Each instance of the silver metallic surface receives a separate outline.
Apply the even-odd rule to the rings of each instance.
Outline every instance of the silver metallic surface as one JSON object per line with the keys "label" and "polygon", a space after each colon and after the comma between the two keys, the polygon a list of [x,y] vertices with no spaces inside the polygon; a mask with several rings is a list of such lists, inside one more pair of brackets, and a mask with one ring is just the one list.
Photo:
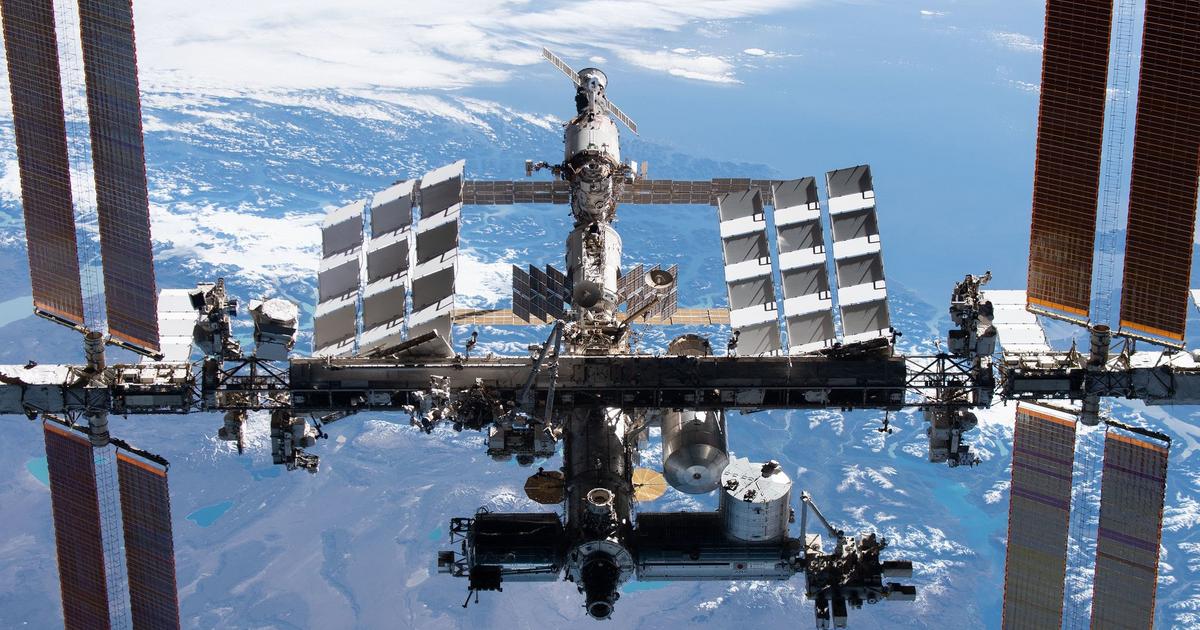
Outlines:
{"label": "silver metallic surface", "polygon": [[757,463],[744,458],[733,457],[721,476],[720,511],[723,515],[726,532],[729,537],[738,540],[752,542],[780,540],[786,536],[791,515],[790,500],[792,482],[777,462]]}
{"label": "silver metallic surface", "polygon": [[728,457],[724,413],[720,411],[671,410],[663,414],[661,422],[663,450],[663,473],[668,483],[677,490],[690,494],[703,494],[717,489],[721,480],[721,475],[729,461]]}

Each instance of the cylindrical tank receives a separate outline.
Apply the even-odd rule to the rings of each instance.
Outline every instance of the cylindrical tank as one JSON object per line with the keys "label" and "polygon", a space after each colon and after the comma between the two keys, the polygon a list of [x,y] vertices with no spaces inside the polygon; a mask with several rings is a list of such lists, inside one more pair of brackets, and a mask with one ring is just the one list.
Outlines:
{"label": "cylindrical tank", "polygon": [[668,346],[668,354],[679,356],[710,356],[712,353],[711,345],[708,339],[700,335],[689,333],[680,336],[671,341]]}
{"label": "cylindrical tank", "polygon": [[721,480],[721,475],[728,463],[726,434],[723,412],[685,410],[664,412],[661,422],[663,449],[663,474],[670,485],[679,491],[691,494],[703,494],[717,489]]}
{"label": "cylindrical tank", "polygon": [[786,536],[790,517],[790,493],[792,482],[777,462],[753,463],[747,459],[734,457],[721,475],[722,489],[720,500],[720,511],[723,515],[726,534],[732,539],[753,542],[780,540]]}
{"label": "cylindrical tank", "polygon": [[601,156],[614,165],[620,164],[619,138],[617,125],[607,115],[584,115],[574,120],[567,126],[565,134],[565,162],[571,162],[581,154]]}
{"label": "cylindrical tank", "polygon": [[577,228],[568,236],[567,249],[567,263],[573,286],[572,305],[573,309],[607,312],[615,310],[617,303],[617,275],[620,264],[622,244],[619,234],[608,223],[593,223]]}

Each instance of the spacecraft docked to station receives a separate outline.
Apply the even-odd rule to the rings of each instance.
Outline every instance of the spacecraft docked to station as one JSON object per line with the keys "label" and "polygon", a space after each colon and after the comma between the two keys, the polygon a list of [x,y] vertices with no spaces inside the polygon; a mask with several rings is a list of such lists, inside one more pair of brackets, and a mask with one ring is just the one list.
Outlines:
{"label": "spacecraft docked to station", "polygon": [[[110,436],[108,416],[223,411],[219,437],[239,443],[249,411],[270,412],[272,461],[289,469],[318,470],[317,440],[330,423],[361,413],[402,412],[426,432],[440,424],[485,432],[488,455],[530,466],[563,450],[562,470],[537,469],[525,487],[543,511],[504,514],[486,510],[450,520],[451,549],[437,554],[438,569],[467,581],[468,598],[515,583],[568,580],[579,590],[587,616],[617,619],[621,586],[631,580],[802,580],[819,628],[846,626],[849,609],[886,600],[915,600],[911,561],[886,558],[888,541],[869,531],[851,535],[835,526],[769,453],[737,458],[728,450],[728,412],[780,409],[923,409],[931,459],[962,471],[976,459],[966,440],[976,422],[972,410],[1017,400],[1003,624],[1012,628],[1053,626],[1061,621],[1076,426],[1101,423],[1101,398],[1133,398],[1155,405],[1200,403],[1200,364],[1183,347],[1200,150],[1200,8],[1179,0],[1147,0],[1119,329],[1104,326],[1107,307],[1091,307],[1096,226],[1115,211],[1109,188],[1123,152],[1110,144],[1102,161],[1106,88],[1126,72],[1132,15],[1131,0],[1094,3],[1048,0],[1028,290],[987,291],[988,276],[967,276],[953,289],[945,350],[926,355],[898,353],[890,314],[873,178],[869,165],[831,170],[818,179],[659,181],[621,155],[619,123],[636,133],[636,124],[609,99],[607,75],[592,67],[576,72],[547,49],[542,54],[573,82],[575,113],[565,124],[562,161],[526,161],[526,181],[467,180],[464,161],[446,165],[329,212],[323,223],[311,357],[296,354],[299,309],[270,296],[250,303],[254,346],[244,349],[231,332],[239,305],[221,280],[159,291],[155,288],[132,14],[129,0],[79,0],[77,10],[52,0],[0,0],[36,314],[83,333],[86,365],[0,365],[0,413],[43,419],[66,627],[104,629],[128,614],[134,627],[179,627],[165,460]],[[1106,432],[1092,627],[1139,627],[1152,623],[1169,440],[1163,434],[1109,420]],[[482,311],[455,307],[460,218],[472,205],[559,204],[571,207],[563,267],[513,267],[512,309]],[[677,268],[627,263],[614,221],[620,205],[713,205],[720,235],[728,309],[680,309]],[[64,19],[79,29],[89,142],[68,135],[58,36]],[[478,356],[476,335],[455,341],[454,325],[541,325],[548,336],[525,356]],[[95,184],[105,305],[85,297],[74,218]],[[696,331],[677,336],[662,355],[642,353],[630,342],[633,325],[729,326],[729,343],[719,349]],[[1088,351],[1051,349],[1036,314],[1087,325]],[[644,508],[669,487],[687,494],[718,494],[716,511],[655,512]],[[663,445],[661,472],[636,467],[651,427],[659,427]],[[143,355],[139,364],[107,364],[106,342]],[[1109,112],[1109,143],[1123,142],[1121,98]],[[127,572],[126,593],[113,592],[111,571]],[[92,166],[88,182],[71,173],[82,160]],[[1166,351],[1138,351],[1136,343],[1161,345]]]}

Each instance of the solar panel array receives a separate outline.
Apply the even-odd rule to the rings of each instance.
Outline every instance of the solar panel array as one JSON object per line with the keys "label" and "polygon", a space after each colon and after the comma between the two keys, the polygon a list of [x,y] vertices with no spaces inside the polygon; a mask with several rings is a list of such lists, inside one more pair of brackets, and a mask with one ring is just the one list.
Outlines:
{"label": "solar panel array", "polygon": [[1184,338],[1200,166],[1200,4],[1189,0],[1147,0],[1130,188],[1130,201],[1120,318],[1122,328],[1165,340],[1168,344],[1181,346]]}
{"label": "solar panel array", "polygon": [[53,0],[4,0],[0,5],[3,20],[4,40],[13,111],[13,124],[16,141],[34,306],[37,310],[75,325],[82,325],[85,319],[81,287],[66,132]]}
{"label": "solar panel array", "polygon": [[643,320],[648,319],[670,320],[678,310],[678,269],[674,264],[665,271],[676,279],[665,291],[651,286],[646,280],[647,274],[653,274],[662,270],[660,264],[645,270],[643,264],[639,264],[618,277],[618,301],[625,304],[625,311],[628,317],[645,309],[638,317]]}
{"label": "solar panel array", "polygon": [[1106,433],[1097,539],[1091,627],[1095,629],[1120,628],[1149,628],[1153,626],[1168,456],[1167,448],[1144,437],[1128,435],[1111,426]]}
{"label": "solar panel array", "polygon": [[159,348],[153,254],[150,233],[149,209],[131,2],[127,0],[79,0],[80,30],[87,95],[109,335],[132,346],[157,352]]}
{"label": "solar panel array", "polygon": [[166,467],[153,461],[123,452],[118,452],[117,461],[131,612],[133,628],[180,628],[180,622],[167,475]]}
{"label": "solar panel array", "polygon": [[890,335],[890,316],[872,177],[869,164],[827,172],[826,179],[832,237],[832,248],[838,288],[838,299],[843,338],[846,343],[864,341]]}
{"label": "solar panel array", "polygon": [[546,265],[545,271],[530,265],[526,271],[514,265],[512,269],[513,283],[513,312],[515,316],[526,322],[536,319],[544,322],[565,319],[567,308],[571,301],[572,288],[567,276],[551,265]]}
{"label": "solar panel array", "polygon": [[1027,304],[1034,308],[1050,309],[1053,314],[1087,320],[1090,302],[1093,258],[1113,7],[1111,1],[1048,0],[1047,7],[1031,229]]}
{"label": "solar panel array", "polygon": [[[757,188],[766,204],[772,204],[772,187],[780,181],[727,178],[701,181],[640,179],[622,183],[618,199],[619,203],[635,205],[716,205],[718,196]],[[549,204],[570,204],[570,184],[563,180],[541,181],[468,180],[463,183],[463,204],[469,205]]]}
{"label": "solar panel array", "polygon": [[[1119,323],[1123,335],[1181,348],[1184,343],[1200,170],[1200,5],[1190,0],[1146,0]],[[1098,196],[1114,12],[1112,1],[1048,0],[1031,233],[1027,306],[1032,311],[1083,323],[1089,321]],[[1123,127],[1110,131],[1121,135]]]}
{"label": "solar panel array", "polygon": [[1059,628],[1062,617],[1075,438],[1075,419],[1068,414],[1035,405],[1020,404],[1017,409],[1013,436],[1009,520],[1002,622],[1003,628]]}
{"label": "solar panel array", "polygon": [[106,629],[110,627],[109,605],[101,528],[101,518],[92,447],[88,439],[66,428],[49,421],[43,423],[51,495],[51,499],[65,627],[69,630],[84,629]]}
{"label": "solar panel array", "polygon": [[825,234],[822,224],[821,209],[815,177],[776,183],[773,192],[776,205],[774,214],[777,236],[777,246],[782,283],[783,309],[790,353],[804,353],[832,346],[837,339],[832,308],[832,295],[827,267],[828,258],[825,246]]}

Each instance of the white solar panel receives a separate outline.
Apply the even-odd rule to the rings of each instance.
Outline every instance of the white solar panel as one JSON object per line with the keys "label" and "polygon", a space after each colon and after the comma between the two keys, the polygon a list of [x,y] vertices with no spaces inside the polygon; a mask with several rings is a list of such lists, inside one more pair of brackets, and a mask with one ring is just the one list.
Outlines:
{"label": "white solar panel", "polygon": [[851,343],[890,335],[890,318],[871,171],[868,165],[832,171],[826,174],[826,180],[833,249],[844,342]]}
{"label": "white solar panel", "polygon": [[996,328],[999,341],[1004,351],[1011,353],[1042,353],[1051,351],[1046,336],[1035,315],[1026,309],[1026,290],[988,290],[983,292],[984,299],[992,303],[993,311],[992,325]]}
{"label": "white solar panel", "polygon": [[773,185],[773,197],[775,201],[774,217],[777,234],[778,261],[781,274],[783,299],[781,305],[784,315],[790,354],[802,354],[833,346],[837,338],[833,319],[832,302],[817,186],[814,178],[807,178],[778,182]]}

